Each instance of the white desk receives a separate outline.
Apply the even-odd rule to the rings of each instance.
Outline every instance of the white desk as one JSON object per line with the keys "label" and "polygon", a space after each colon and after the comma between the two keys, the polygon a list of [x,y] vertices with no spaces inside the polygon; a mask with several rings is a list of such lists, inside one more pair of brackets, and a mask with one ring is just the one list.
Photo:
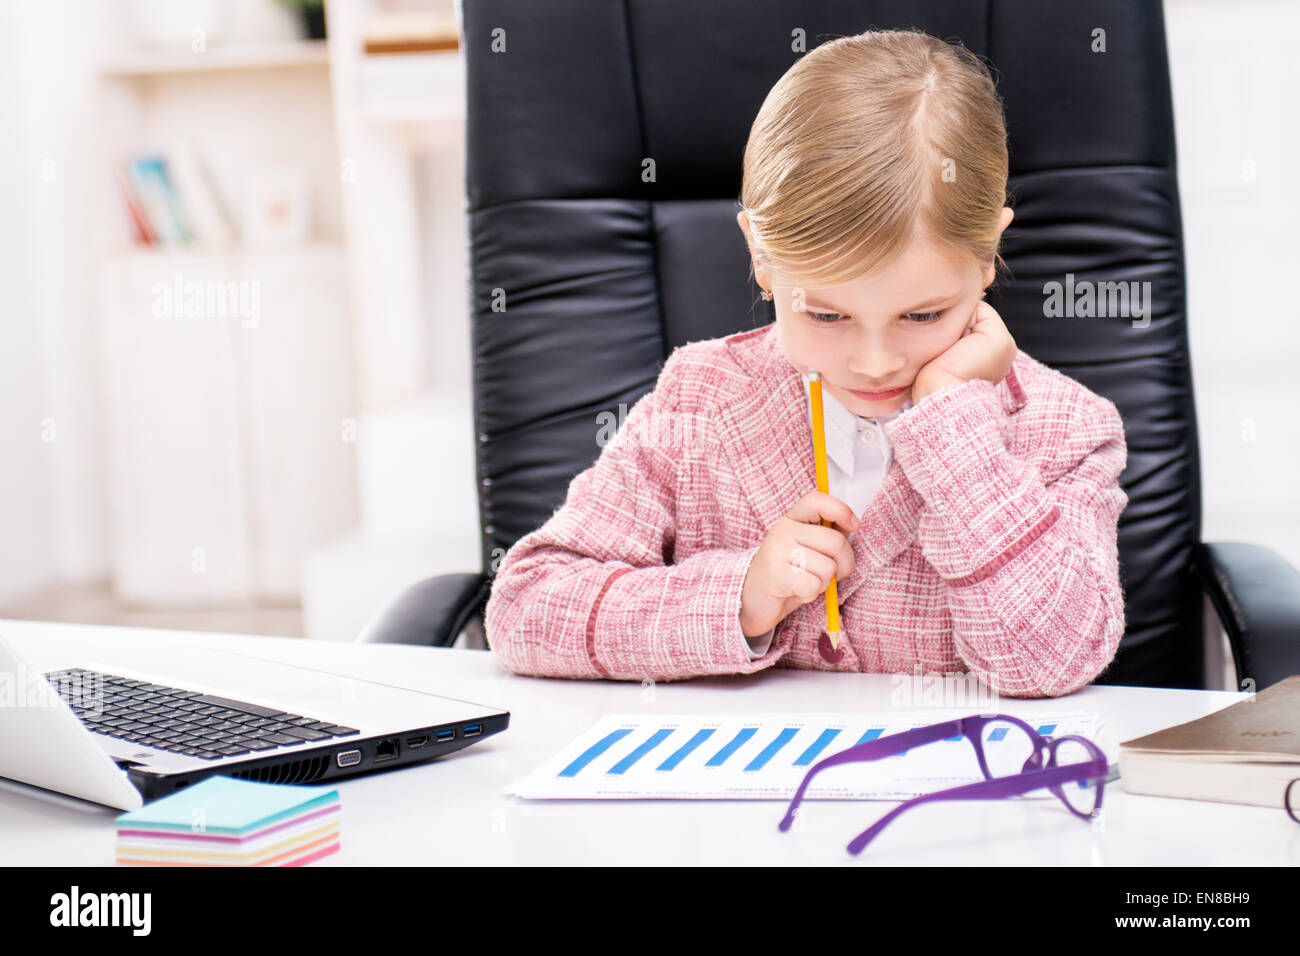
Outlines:
{"label": "white desk", "polygon": [[[421,689],[500,706],[511,711],[510,728],[465,750],[423,765],[328,784],[338,787],[342,808],[342,850],[319,865],[747,864],[1172,866],[1300,864],[1300,829],[1282,810],[1126,794],[1119,780],[1107,784],[1100,827],[1072,816],[1056,801],[939,802],[918,807],[896,820],[855,859],[845,844],[895,804],[882,801],[807,801],[802,832],[778,832],[784,801],[530,801],[500,793],[610,712],[843,711],[889,710],[890,675],[836,674],[785,669],[656,685],[649,700],[638,683],[530,678],[507,673],[488,652],[391,645],[362,645],[280,638],[0,620],[0,629],[32,666],[47,670],[97,660],[111,662],[113,650],[193,643],[326,667],[365,678],[401,680]],[[80,866],[113,865],[116,811],[0,781],[0,863]],[[1105,721],[1098,743],[1114,763],[1120,741],[1211,712],[1238,699],[1234,693],[1118,687],[1090,687],[1065,699],[1003,702],[1002,711],[1025,717],[1059,708],[1098,709]]]}

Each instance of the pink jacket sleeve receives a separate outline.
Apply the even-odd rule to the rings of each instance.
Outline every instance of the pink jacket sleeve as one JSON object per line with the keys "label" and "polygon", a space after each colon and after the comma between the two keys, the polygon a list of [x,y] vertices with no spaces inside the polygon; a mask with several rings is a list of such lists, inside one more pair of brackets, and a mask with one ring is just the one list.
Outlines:
{"label": "pink jacket sleeve", "polygon": [[489,646],[501,665],[514,673],[537,676],[667,680],[726,673],[749,673],[771,666],[786,650],[775,646],[763,657],[751,659],[739,627],[741,589],[756,549],[706,548],[674,563],[674,536],[679,455],[671,444],[684,430],[674,426],[680,367],[676,353],[665,363],[655,389],[640,399],[594,464],[571,481],[564,504],[543,526],[520,539],[502,558],[484,614]]}
{"label": "pink jacket sleeve", "polygon": [[923,554],[946,582],[956,651],[978,678],[1000,694],[1016,697],[1053,697],[1071,693],[1092,681],[1112,660],[1125,627],[1117,548],[1117,521],[1128,500],[1118,481],[1128,458],[1122,422],[1114,403],[1085,391],[1057,415],[1038,416],[1032,426],[1048,430],[1034,444],[1060,451],[1037,465],[1011,455],[1006,444],[1006,414],[991,382],[977,379],[933,393],[885,428],[908,480],[925,501],[918,530]]}

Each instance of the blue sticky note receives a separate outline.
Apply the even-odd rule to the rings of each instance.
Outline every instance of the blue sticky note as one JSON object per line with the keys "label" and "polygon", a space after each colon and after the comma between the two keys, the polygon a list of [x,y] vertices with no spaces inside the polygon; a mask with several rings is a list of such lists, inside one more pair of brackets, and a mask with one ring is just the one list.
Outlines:
{"label": "blue sticky note", "polygon": [[119,829],[152,829],[164,831],[192,831],[196,820],[201,820],[205,833],[240,835],[285,819],[313,812],[337,803],[339,794],[334,788],[263,783],[215,775],[135,810],[119,815],[116,821]]}

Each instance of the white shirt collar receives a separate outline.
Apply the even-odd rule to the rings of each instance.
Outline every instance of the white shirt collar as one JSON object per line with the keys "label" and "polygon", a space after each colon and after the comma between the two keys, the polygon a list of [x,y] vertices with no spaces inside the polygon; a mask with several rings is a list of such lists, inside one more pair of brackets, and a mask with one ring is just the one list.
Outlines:
{"label": "white shirt collar", "polygon": [[[847,409],[829,390],[822,387],[823,413],[826,429],[827,456],[848,476],[854,475],[855,444],[862,429],[875,427],[875,422],[884,425],[912,407],[910,393],[900,408],[894,412],[874,417],[859,416]],[[812,423],[810,379],[806,373],[801,373],[806,397],[805,407],[810,427]],[[890,448],[882,426],[877,433],[887,454],[887,467]]]}

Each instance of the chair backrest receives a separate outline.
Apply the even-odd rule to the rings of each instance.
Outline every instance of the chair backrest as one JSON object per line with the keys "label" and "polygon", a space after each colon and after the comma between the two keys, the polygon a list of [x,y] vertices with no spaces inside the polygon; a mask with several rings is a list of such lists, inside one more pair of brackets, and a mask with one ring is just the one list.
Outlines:
{"label": "chair backrest", "polygon": [[[623,2],[476,0],[464,5],[474,398],[484,569],[561,505],[570,479],[597,459],[600,412],[616,415],[653,387],[665,358],[677,345],[768,324],[776,315],[750,282],[748,252],[735,222],[744,143],[765,93],[801,54],[792,51],[794,30],[804,30],[807,47],[872,28],[916,26],[937,37],[959,40],[992,65],[1008,118],[1012,224],[1004,235],[1003,254],[1015,278],[999,280],[988,295],[1024,351],[1114,401],[1125,420],[1129,459],[1122,481],[1130,500],[1118,528],[1127,629],[1116,660],[1098,683],[1202,687],[1201,597],[1188,569],[1201,532],[1199,462],[1185,314],[1184,262],[1165,31],[1160,0],[1045,5],[1038,0],[886,2],[629,0]],[[1103,318],[1048,314],[1046,284],[1056,282],[1076,305],[1085,283],[1121,283],[1144,294],[1149,314]]]}

